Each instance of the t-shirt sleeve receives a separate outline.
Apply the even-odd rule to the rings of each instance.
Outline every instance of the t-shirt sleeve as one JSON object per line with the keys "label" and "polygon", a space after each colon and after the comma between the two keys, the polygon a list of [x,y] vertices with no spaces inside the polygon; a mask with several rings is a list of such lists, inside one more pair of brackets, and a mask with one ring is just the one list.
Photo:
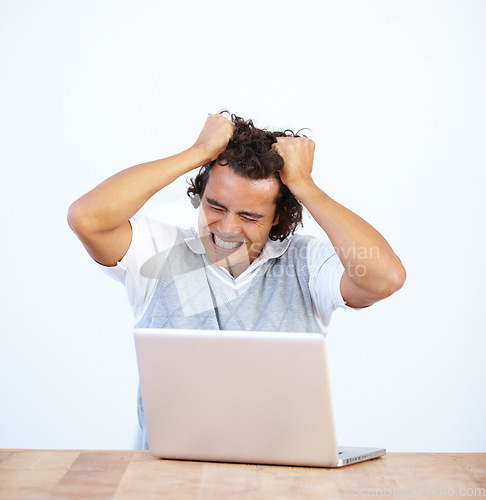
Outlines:
{"label": "t-shirt sleeve", "polygon": [[151,298],[156,286],[156,276],[150,277],[141,273],[142,266],[156,254],[161,255],[162,251],[170,247],[175,240],[177,231],[175,227],[141,216],[135,216],[129,220],[132,228],[132,239],[128,250],[122,259],[114,266],[105,266],[95,263],[104,273],[118,281],[125,287],[128,299],[133,311],[135,324],[140,320]]}
{"label": "t-shirt sleeve", "polygon": [[347,306],[342,296],[340,286],[344,268],[330,241],[316,238],[313,238],[309,243],[307,249],[307,261],[310,275],[309,282],[310,293],[314,304],[316,315],[326,329],[330,322],[332,312],[339,307],[356,310],[357,309]]}

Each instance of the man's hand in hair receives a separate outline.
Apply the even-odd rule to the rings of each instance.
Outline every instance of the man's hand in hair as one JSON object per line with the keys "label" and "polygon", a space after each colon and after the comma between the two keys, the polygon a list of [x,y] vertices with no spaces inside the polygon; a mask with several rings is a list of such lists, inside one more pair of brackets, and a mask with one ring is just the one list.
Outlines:
{"label": "man's hand in hair", "polygon": [[209,115],[203,128],[193,148],[197,149],[204,153],[208,163],[216,159],[220,153],[225,150],[234,132],[235,126],[232,122],[220,114],[213,115]]}
{"label": "man's hand in hair", "polygon": [[284,166],[280,173],[280,177],[283,183],[292,191],[300,185],[313,182],[311,175],[313,165],[315,146],[315,142],[305,137],[277,137],[277,142],[271,146],[284,160]]}

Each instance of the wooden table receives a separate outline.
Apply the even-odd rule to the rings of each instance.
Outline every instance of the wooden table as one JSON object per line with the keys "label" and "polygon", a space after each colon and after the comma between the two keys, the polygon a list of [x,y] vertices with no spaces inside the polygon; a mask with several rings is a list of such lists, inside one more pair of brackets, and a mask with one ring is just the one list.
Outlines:
{"label": "wooden table", "polygon": [[486,454],[389,453],[386,457],[338,469],[328,469],[163,460],[155,459],[147,451],[53,451],[31,450],[0,450],[0,498],[9,500],[22,499],[128,499],[147,500],[160,498],[181,499],[290,499],[307,499],[377,497],[461,497],[486,498]]}

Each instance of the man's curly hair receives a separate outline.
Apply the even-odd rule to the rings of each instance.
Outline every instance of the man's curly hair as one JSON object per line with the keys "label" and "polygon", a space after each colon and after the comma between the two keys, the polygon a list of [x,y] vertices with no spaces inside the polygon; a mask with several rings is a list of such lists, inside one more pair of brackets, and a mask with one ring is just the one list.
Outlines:
{"label": "man's curly hair", "polygon": [[[212,162],[202,166],[196,177],[189,180],[190,186],[187,192],[194,207],[198,207],[208,181],[211,170],[215,163],[228,166],[237,174],[243,177],[255,180],[266,179],[273,177],[278,181],[280,188],[275,201],[276,205],[275,217],[280,214],[279,223],[271,228],[269,239],[282,241],[295,232],[299,224],[302,225],[302,205],[282,182],[279,173],[285,164],[283,158],[270,147],[277,141],[277,137],[291,136],[300,137],[290,130],[278,131],[273,132],[255,127],[252,121],[231,114],[230,118],[235,125],[234,133],[225,150]],[[230,113],[225,110],[220,113]]]}

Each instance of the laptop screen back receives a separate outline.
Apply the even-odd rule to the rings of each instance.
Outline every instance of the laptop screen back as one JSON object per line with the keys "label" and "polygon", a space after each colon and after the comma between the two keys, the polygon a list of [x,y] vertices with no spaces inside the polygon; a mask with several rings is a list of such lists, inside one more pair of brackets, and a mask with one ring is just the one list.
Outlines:
{"label": "laptop screen back", "polygon": [[333,466],[338,462],[325,355],[325,340],[321,334],[226,331],[138,329],[134,332],[150,452],[160,458],[251,463],[320,466]]}

